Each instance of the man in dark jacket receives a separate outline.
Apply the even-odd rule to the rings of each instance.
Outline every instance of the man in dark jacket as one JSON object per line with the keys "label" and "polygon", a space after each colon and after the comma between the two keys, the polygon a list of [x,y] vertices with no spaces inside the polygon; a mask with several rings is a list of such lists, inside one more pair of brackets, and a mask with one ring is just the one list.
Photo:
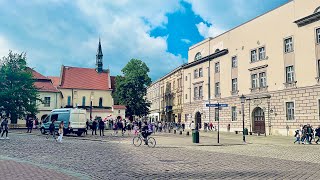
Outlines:
{"label": "man in dark jacket", "polygon": [[8,120],[6,117],[5,120],[2,121],[1,125],[1,129],[3,129],[3,131],[1,135],[1,137],[2,139],[5,132],[6,134],[6,139],[10,139],[8,137]]}
{"label": "man in dark jacket", "polygon": [[101,137],[101,133],[104,137],[104,132],[105,124],[103,120],[102,119],[99,121],[99,125],[100,135]]}
{"label": "man in dark jacket", "polygon": [[92,136],[95,131],[95,135],[97,135],[96,131],[97,127],[97,122],[95,119],[92,124]]}

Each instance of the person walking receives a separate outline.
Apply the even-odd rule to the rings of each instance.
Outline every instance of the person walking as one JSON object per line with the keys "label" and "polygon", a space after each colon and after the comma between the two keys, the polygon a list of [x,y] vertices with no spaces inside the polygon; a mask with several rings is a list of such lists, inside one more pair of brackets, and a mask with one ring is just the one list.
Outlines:
{"label": "person walking", "polygon": [[190,125],[190,128],[192,131],[195,130],[196,126],[195,128],[195,124],[193,120]]}
{"label": "person walking", "polygon": [[104,132],[105,124],[103,120],[101,119],[99,122],[99,126],[100,136],[104,136]]}
{"label": "person walking", "polygon": [[63,134],[64,128],[64,123],[62,120],[61,123],[59,125],[59,131],[58,129],[59,137],[57,138],[57,142],[62,143]]}
{"label": "person walking", "polygon": [[96,132],[97,126],[96,118],[92,123],[92,135],[94,135],[94,132],[96,136],[97,134]]}
{"label": "person walking", "polygon": [[317,145],[320,139],[320,124],[315,130],[315,135],[318,139],[317,138],[316,143]]}
{"label": "person walking", "polygon": [[3,131],[1,135],[1,139],[3,139],[3,136],[5,132],[6,134],[6,139],[10,139],[8,137],[8,120],[6,117],[1,123],[1,128]]}
{"label": "person walking", "polygon": [[86,125],[86,129],[85,132],[87,136],[88,133],[87,132],[89,129],[89,120],[87,118]]}
{"label": "person walking", "polygon": [[55,138],[56,140],[55,136],[55,125],[54,124],[55,120],[52,120],[52,121],[49,127],[49,134],[47,136],[47,140],[51,134],[54,140]]}
{"label": "person walking", "polygon": [[295,131],[295,135],[293,136],[297,139],[294,141],[294,145],[297,141],[299,145],[300,143],[301,133],[299,129]]}

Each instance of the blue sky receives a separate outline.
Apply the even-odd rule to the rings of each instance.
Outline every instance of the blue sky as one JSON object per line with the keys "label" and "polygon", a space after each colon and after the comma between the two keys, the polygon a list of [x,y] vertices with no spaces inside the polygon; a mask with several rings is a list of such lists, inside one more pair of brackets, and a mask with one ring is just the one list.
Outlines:
{"label": "blue sky", "polygon": [[112,75],[121,74],[121,70],[131,58],[142,59],[150,68],[150,77],[155,80],[164,75],[179,65],[187,61],[188,47],[208,37],[213,37],[261,14],[288,2],[288,0],[167,0],[119,0],[115,1],[103,0],[30,0],[26,1],[18,0],[0,0],[0,57],[6,56],[10,50],[17,52],[27,52],[28,63],[30,67],[34,68],[41,73],[47,76],[59,76],[61,65],[95,68],[95,58],[99,37],[101,38],[104,57],[104,68],[109,67]]}

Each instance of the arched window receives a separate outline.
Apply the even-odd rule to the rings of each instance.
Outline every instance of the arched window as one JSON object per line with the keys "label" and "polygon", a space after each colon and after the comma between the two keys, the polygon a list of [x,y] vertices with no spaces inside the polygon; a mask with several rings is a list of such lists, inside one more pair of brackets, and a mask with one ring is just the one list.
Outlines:
{"label": "arched window", "polygon": [[68,106],[71,106],[71,96],[68,96],[67,103]]}
{"label": "arched window", "polygon": [[102,107],[103,103],[103,100],[101,96],[99,99],[99,107]]}
{"label": "arched window", "polygon": [[320,5],[319,7],[315,9],[314,13],[316,13],[320,12]]}
{"label": "arched window", "polygon": [[198,60],[202,58],[202,56],[200,52],[198,52],[195,56],[195,60]]}
{"label": "arched window", "polygon": [[86,97],[84,95],[82,98],[82,106],[85,106],[86,104]]}

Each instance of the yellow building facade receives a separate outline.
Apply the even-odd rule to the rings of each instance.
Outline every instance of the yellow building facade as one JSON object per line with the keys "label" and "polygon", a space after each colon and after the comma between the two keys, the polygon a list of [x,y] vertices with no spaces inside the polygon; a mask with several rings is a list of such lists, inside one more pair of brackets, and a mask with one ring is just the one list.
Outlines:
{"label": "yellow building facade", "polygon": [[[277,8],[213,38],[209,38],[190,47],[188,53],[188,63],[181,66],[182,78],[182,92],[183,96],[181,121],[188,123],[195,121],[200,124],[212,122],[216,127],[218,122],[217,114],[218,109],[206,107],[206,104],[221,103],[228,104],[227,108],[222,108],[219,112],[219,119],[221,130],[229,131],[242,130],[242,110],[239,96],[243,94],[247,98],[244,104],[245,126],[250,132],[269,135],[293,135],[294,131],[302,124],[310,124],[317,127],[320,123],[320,88],[319,84],[320,72],[320,1],[293,0]],[[167,75],[159,80],[164,85],[169,76]]]}

